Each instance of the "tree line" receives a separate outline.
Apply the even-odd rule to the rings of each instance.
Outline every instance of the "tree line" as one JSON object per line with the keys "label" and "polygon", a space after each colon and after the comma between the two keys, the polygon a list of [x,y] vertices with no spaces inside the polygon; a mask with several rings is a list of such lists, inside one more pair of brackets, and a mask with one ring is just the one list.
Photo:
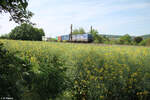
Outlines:
{"label": "tree line", "polygon": [[[81,27],[78,29],[74,29],[72,33],[73,34],[83,34],[88,33],[92,35],[93,39],[93,43],[96,43],[111,44],[128,45],[141,45],[146,46],[150,45],[150,41],[149,37],[148,39],[142,39],[144,38],[140,36],[134,37],[130,36],[129,34],[125,34],[125,35],[118,38],[110,38],[106,36],[108,35],[103,35],[99,34],[98,30],[94,29],[93,29],[88,32],[87,32]],[[13,29],[12,29],[10,33],[6,34],[1,36],[0,38],[5,39],[22,40],[27,40],[40,41],[42,40],[42,36],[45,36],[45,33],[43,29],[41,28],[37,28],[30,24],[24,23],[19,26],[17,26]]]}

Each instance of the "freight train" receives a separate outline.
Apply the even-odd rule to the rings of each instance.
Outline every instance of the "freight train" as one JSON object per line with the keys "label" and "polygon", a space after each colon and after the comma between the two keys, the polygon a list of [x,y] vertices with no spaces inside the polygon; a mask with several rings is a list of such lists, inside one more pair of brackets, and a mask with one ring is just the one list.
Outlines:
{"label": "freight train", "polygon": [[56,37],[57,42],[58,41],[62,41],[61,42],[63,41],[72,42],[92,42],[93,40],[92,35],[87,33],[83,34],[79,34],[73,35],[64,35]]}

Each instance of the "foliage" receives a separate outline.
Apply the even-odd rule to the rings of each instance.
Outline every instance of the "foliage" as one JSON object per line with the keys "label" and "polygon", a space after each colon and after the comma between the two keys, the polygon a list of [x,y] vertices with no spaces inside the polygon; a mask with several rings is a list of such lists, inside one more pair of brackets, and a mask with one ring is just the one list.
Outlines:
{"label": "foliage", "polygon": [[[147,100],[150,96],[150,68],[149,64],[150,48],[148,47],[126,46],[107,46],[103,45],[103,46],[83,44],[76,44],[62,43],[50,42],[52,43],[44,42],[22,41],[6,40],[2,40],[5,45],[10,52],[19,51],[18,56],[23,57],[29,60],[33,67],[32,66],[33,75],[30,76],[35,78],[31,81],[32,85],[31,89],[33,92],[26,93],[26,97],[31,98],[34,96],[37,100],[42,98],[46,99],[47,95],[51,98],[58,96],[58,95],[51,96],[51,89],[53,85],[56,88],[62,88],[54,90],[62,91],[57,94],[63,93],[65,97],[69,95],[74,99],[79,100],[130,100]],[[67,67],[67,71],[59,71],[61,68],[65,70],[64,66]],[[67,91],[64,91],[66,87],[66,83],[68,88]],[[58,69],[58,73],[52,69]],[[50,74],[52,72],[56,72],[56,74]],[[69,77],[69,82],[65,77]],[[54,76],[54,78],[49,76]],[[54,66],[57,65],[57,67]],[[61,73],[63,74],[58,74]],[[56,93],[58,92],[53,92]]]}
{"label": "foliage", "polygon": [[14,56],[14,53],[11,53],[7,51],[7,50],[3,48],[3,44],[1,42],[0,44],[0,87],[1,85],[0,92],[0,97],[8,97],[16,100],[20,100],[22,96],[22,94],[28,90],[28,85],[29,87],[28,83],[27,78],[29,74],[30,70],[30,65],[20,58],[16,56]]}
{"label": "foliage", "polygon": [[94,29],[91,30],[93,31],[88,32],[92,34],[94,44],[95,43],[102,43],[103,42],[103,38],[99,33],[98,35],[98,31]]}
{"label": "foliage", "polygon": [[122,36],[119,41],[119,44],[130,44],[132,41],[132,39],[130,35],[126,34],[127,35]]}
{"label": "foliage", "polygon": [[20,99],[27,100],[46,100],[53,99],[59,96],[67,87],[67,81],[68,79],[65,72],[66,70],[65,64],[65,60],[57,53],[52,53],[46,54],[44,51],[43,53],[39,51],[35,52],[36,51],[31,51],[32,46],[29,51],[24,49],[26,51],[21,52],[17,50],[13,51],[9,49],[9,52],[18,52],[18,54],[17,54],[22,60],[13,55],[12,55],[4,50],[0,52],[0,58],[1,56],[0,63],[0,78],[1,82],[0,85],[4,88],[0,88],[0,97],[5,97],[9,96],[14,98],[16,100],[22,100]]}
{"label": "foliage", "polygon": [[146,46],[150,46],[150,38],[149,38],[142,40],[139,44],[139,45]]}
{"label": "foliage", "polygon": [[142,37],[135,37],[134,40],[134,42],[138,43],[137,44],[141,42],[143,39]]}
{"label": "foliage", "polygon": [[10,39],[21,40],[36,40],[41,41],[42,40],[42,36],[46,35],[45,34],[43,30],[43,29],[34,28],[32,25],[28,24],[24,24],[26,23],[22,24],[20,25],[22,26],[18,26],[13,29],[9,34]]}
{"label": "foliage", "polygon": [[0,13],[6,12],[4,13],[9,13],[11,17],[10,16],[10,20],[13,20],[17,23],[21,23],[25,22],[29,23],[29,19],[32,17],[33,13],[27,10],[28,3],[27,0],[0,0]]}
{"label": "foliage", "polygon": [[150,38],[150,34],[146,34],[148,35],[142,35],[141,37],[145,39]]}
{"label": "foliage", "polygon": [[146,46],[150,46],[150,39],[149,37],[146,41]]}
{"label": "foliage", "polygon": [[46,41],[54,42],[57,42],[57,39],[55,38],[51,38]]}
{"label": "foliage", "polygon": [[78,28],[80,29],[74,29],[72,33],[73,34],[85,34],[85,30],[82,28]]}
{"label": "foliage", "polygon": [[1,39],[9,39],[9,35],[7,34],[3,34],[5,35],[1,35],[0,38]]}
{"label": "foliage", "polygon": [[139,44],[139,45],[144,46],[146,46],[146,39],[142,40]]}

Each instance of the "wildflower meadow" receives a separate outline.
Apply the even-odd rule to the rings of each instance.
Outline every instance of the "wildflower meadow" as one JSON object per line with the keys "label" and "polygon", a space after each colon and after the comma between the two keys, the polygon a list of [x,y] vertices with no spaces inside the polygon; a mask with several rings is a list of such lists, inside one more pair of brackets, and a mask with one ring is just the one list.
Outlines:
{"label": "wildflower meadow", "polygon": [[[40,97],[43,93],[45,95],[49,95],[49,98],[45,98],[48,100],[51,100],[52,97],[58,100],[63,100],[61,99],[68,100],[72,99],[75,100],[148,100],[150,97],[150,48],[141,46],[129,46],[107,45],[81,44],[72,43],[43,42],[12,40],[0,40],[4,45],[5,48],[10,52],[15,53],[16,56],[22,58],[32,66],[32,72],[37,74],[31,74],[31,80],[32,76],[40,78],[33,81],[38,83],[30,87],[35,89],[32,89],[37,91],[29,97],[36,96],[37,94],[38,96],[37,100],[42,100],[43,97]],[[59,95],[55,95],[55,93],[61,92]],[[48,74],[48,73],[57,72],[54,74]],[[42,87],[38,87],[38,85],[42,85]],[[50,91],[45,89],[50,88]],[[48,84],[45,83],[49,80]],[[56,70],[52,70],[50,69],[58,69]],[[60,82],[54,82],[58,80]],[[49,77],[48,79],[45,77]],[[25,98],[25,96],[22,97]]]}

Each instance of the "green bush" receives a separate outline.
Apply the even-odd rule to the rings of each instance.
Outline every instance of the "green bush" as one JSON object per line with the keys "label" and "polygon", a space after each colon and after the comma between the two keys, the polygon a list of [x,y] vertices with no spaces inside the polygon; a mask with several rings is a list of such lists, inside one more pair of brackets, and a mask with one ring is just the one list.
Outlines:
{"label": "green bush", "polygon": [[140,42],[139,45],[146,46],[150,46],[150,39],[148,38],[149,39],[145,39]]}
{"label": "green bush", "polygon": [[135,37],[134,40],[134,42],[138,44],[139,43],[144,39],[141,37]]}
{"label": "green bush", "polygon": [[99,43],[99,40],[94,40],[93,43]]}
{"label": "green bush", "polygon": [[148,40],[147,38],[146,46],[150,46],[150,37]]}
{"label": "green bush", "polygon": [[119,39],[118,44],[124,44],[128,45],[131,44],[132,40],[131,36],[127,34],[123,36]]}
{"label": "green bush", "polygon": [[29,76],[31,66],[23,60],[20,58],[16,56],[13,55],[15,55],[14,53],[10,53],[10,52],[3,48],[3,44],[1,42],[0,44],[0,97],[9,97],[14,99],[15,100],[20,100],[22,98],[22,94],[26,92],[27,91],[29,86],[28,81],[28,74]]}
{"label": "green bush", "polygon": [[139,44],[139,45],[144,46],[146,46],[146,39],[142,40]]}

